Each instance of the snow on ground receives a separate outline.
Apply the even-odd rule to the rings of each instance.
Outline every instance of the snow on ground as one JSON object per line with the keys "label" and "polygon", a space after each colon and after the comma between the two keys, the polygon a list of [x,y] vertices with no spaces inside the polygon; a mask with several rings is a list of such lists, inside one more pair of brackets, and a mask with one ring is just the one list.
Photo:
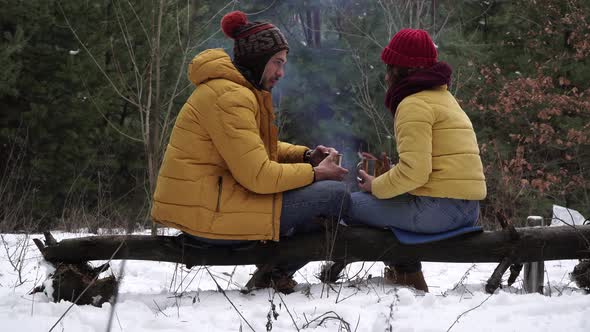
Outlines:
{"label": "snow on ground", "polygon": [[553,205],[553,214],[550,226],[576,225],[582,225],[587,223],[589,221],[578,211],[573,209],[569,209],[558,205]]}
{"label": "snow on ground", "polygon": [[[482,288],[497,264],[466,264],[424,263],[423,268],[431,293],[425,294],[383,284],[382,276],[383,264],[372,262],[352,264],[347,270],[348,282],[328,286],[319,282],[317,278],[321,262],[310,263],[297,273],[298,291],[289,295],[275,294],[269,290],[259,290],[246,295],[239,292],[240,285],[244,285],[255,268],[251,266],[226,266],[198,267],[188,270],[171,263],[128,261],[123,266],[123,279],[112,325],[111,331],[252,331],[267,331],[267,322],[271,322],[273,331],[446,331],[452,326],[451,331],[590,331],[590,295],[586,295],[569,280],[569,274],[578,261],[546,261],[546,296],[538,294],[523,294],[521,278],[511,287],[505,288],[490,297]],[[0,240],[0,331],[49,331],[70,306],[70,302],[51,303],[45,294],[27,295],[33,287],[42,283],[51,267],[43,262],[31,239],[42,235],[3,234]],[[52,331],[106,331],[111,305],[107,303],[101,308],[89,306],[73,306]],[[83,236],[88,234],[57,233],[53,235],[58,239]],[[111,273],[120,274],[122,261],[114,261]],[[272,305],[278,315],[275,320],[272,316]],[[217,291],[215,280],[225,292]]]}

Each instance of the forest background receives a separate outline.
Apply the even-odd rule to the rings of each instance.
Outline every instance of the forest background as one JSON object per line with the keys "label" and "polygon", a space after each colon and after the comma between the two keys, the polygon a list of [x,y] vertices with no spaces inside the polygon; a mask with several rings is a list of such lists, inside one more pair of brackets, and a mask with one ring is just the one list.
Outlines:
{"label": "forest background", "polygon": [[428,30],[438,47],[439,58],[454,67],[451,90],[471,118],[478,137],[488,185],[488,198],[483,202],[481,222],[491,229],[499,212],[520,226],[529,214],[550,217],[553,203],[579,210],[584,215],[590,215],[590,0],[455,0],[305,0],[210,1],[182,0],[0,0],[0,226],[0,232],[60,229],[122,227],[130,231],[150,226],[150,201],[162,156],[178,111],[195,87],[187,80],[186,65],[197,53],[208,48],[225,48],[230,54],[234,43],[220,32],[220,18],[232,9],[247,12],[250,20],[269,20],[281,29],[291,45],[286,76],[272,92],[282,140],[312,146],[319,144],[331,145],[344,152],[345,166],[354,168],[359,150],[395,155],[391,116],[383,105],[385,69],[378,56],[393,34],[404,26]]}

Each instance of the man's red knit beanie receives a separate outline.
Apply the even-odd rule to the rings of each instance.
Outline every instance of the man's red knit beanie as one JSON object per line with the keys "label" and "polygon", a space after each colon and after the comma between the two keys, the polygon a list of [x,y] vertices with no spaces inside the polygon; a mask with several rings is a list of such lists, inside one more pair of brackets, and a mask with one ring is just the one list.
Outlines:
{"label": "man's red knit beanie", "polygon": [[381,54],[381,58],[384,63],[400,67],[429,67],[437,62],[437,50],[430,36],[426,31],[417,29],[403,29],[396,33],[387,46],[383,50]]}

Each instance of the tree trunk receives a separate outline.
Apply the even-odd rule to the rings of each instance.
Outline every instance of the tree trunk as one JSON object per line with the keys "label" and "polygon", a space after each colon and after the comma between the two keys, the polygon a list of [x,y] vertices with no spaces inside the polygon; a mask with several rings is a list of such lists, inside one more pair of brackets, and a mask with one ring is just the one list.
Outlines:
{"label": "tree trunk", "polygon": [[320,48],[321,46],[321,21],[320,10],[319,6],[312,8],[312,13],[313,23],[312,27],[313,31],[312,30],[313,36],[314,48]]}
{"label": "tree trunk", "polygon": [[[161,97],[161,51],[160,47],[161,37],[162,19],[164,11],[164,0],[160,0],[158,9],[153,42],[154,48],[152,54],[151,64],[152,68],[155,72],[155,77],[153,81],[149,83],[154,85],[153,107],[149,111],[149,134],[147,138],[148,142],[148,152],[147,156],[148,162],[148,178],[150,190],[150,197],[154,194],[160,163],[160,131]],[[157,225],[152,223],[151,235],[157,235]]]}
{"label": "tree trunk", "polygon": [[303,19],[302,15],[300,15],[301,22],[302,24],[307,46],[308,47],[312,48],[313,46],[313,33],[311,29],[312,25],[311,14],[310,10],[305,10],[305,22]]}
{"label": "tree trunk", "polygon": [[401,245],[390,231],[361,227],[342,227],[336,232],[307,234],[276,242],[269,241],[265,243],[254,241],[241,245],[228,248],[216,247],[192,241],[183,236],[145,236],[141,235],[84,237],[52,242],[51,234],[46,233],[46,246],[38,238],[34,241],[46,260],[51,262],[80,263],[94,260],[125,259],[162,261],[183,263],[188,266],[203,265],[234,265],[315,261],[328,260],[348,263],[358,261],[381,261],[400,262],[415,261],[454,262],[500,262],[510,255],[516,262],[522,262],[585,258],[590,257],[590,225],[573,228],[568,226],[535,228],[518,228],[519,239],[514,239],[508,231],[493,231],[467,235],[437,242],[415,245]]}

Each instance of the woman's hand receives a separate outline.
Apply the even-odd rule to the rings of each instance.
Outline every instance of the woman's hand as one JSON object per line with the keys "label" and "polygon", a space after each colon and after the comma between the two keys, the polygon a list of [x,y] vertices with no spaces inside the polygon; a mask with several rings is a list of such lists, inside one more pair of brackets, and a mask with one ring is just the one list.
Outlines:
{"label": "woman's hand", "polygon": [[372,182],[375,178],[373,176],[369,175],[363,170],[359,170],[358,172],[358,176],[357,178],[359,187],[362,191],[370,193],[372,192]]}

